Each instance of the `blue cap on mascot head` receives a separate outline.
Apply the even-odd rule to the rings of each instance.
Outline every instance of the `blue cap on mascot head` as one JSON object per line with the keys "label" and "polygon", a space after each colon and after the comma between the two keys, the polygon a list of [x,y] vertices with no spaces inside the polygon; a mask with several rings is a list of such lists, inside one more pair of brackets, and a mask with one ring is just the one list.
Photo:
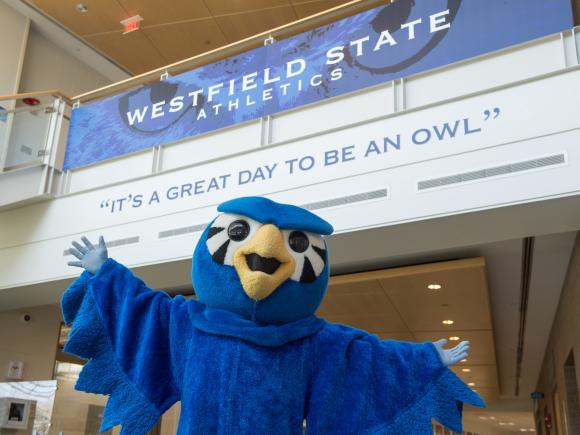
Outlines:
{"label": "blue cap on mascot head", "polygon": [[242,197],[222,203],[217,210],[223,213],[218,215],[203,232],[193,254],[192,281],[198,299],[209,307],[227,310],[254,321],[270,324],[283,324],[302,319],[314,314],[321,302],[327,287],[329,276],[327,247],[322,235],[329,235],[334,231],[330,224],[309,211],[296,206],[278,203],[263,197]]}

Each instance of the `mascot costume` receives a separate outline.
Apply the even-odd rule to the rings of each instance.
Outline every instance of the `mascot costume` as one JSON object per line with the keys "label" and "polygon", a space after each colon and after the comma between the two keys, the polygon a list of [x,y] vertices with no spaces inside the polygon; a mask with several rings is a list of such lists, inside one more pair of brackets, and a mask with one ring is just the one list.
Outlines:
{"label": "mascot costume", "polygon": [[73,324],[65,351],[88,360],[75,387],[81,391],[110,395],[100,430],[122,425],[122,435],[145,435],[169,407],[181,400],[178,434],[301,434],[306,420],[306,433],[319,435],[400,434],[432,434],[432,418],[460,434],[463,402],[483,406],[481,399],[446,367],[467,357],[470,343],[464,342],[451,349],[444,349],[445,340],[419,344],[386,340],[357,329],[324,321],[314,315],[325,293],[329,277],[329,259],[324,236],[333,233],[332,225],[305,209],[257,197],[243,197],[220,204],[219,214],[203,232],[193,255],[192,279],[198,301],[151,290],[127,268],[108,257],[103,237],[95,247],[83,236],[84,246],[74,241],[71,253],[79,259],[68,264],[86,269],[64,294],[61,303],[66,324]]}

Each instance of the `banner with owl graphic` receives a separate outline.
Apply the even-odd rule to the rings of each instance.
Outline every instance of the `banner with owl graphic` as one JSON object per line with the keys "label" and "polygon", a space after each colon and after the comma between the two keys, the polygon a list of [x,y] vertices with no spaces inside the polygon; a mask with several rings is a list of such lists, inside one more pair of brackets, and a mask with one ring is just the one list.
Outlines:
{"label": "banner with owl graphic", "polygon": [[64,169],[71,169],[149,148],[181,140],[196,135],[320,101],[463,60],[568,29],[573,26],[570,0],[518,0],[486,2],[475,0],[398,0],[284,40],[151,84],[146,85],[75,109],[72,113]]}

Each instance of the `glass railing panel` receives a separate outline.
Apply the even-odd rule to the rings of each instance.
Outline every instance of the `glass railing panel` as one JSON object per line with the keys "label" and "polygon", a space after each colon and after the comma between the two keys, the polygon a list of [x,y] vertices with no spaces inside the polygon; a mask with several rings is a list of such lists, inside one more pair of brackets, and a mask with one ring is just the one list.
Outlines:
{"label": "glass railing panel", "polygon": [[70,106],[70,101],[57,91],[47,91],[38,93],[20,94],[12,96],[0,97],[0,172],[5,172],[37,164],[48,164],[52,156],[50,151],[55,151],[59,144],[60,128],[60,122],[65,112]]}
{"label": "glass railing panel", "polygon": [[4,166],[5,170],[31,164],[36,162],[40,163],[43,162],[46,155],[48,133],[51,121],[54,113],[54,109],[52,105],[39,105],[34,107],[18,106],[11,111],[7,111],[5,125],[5,151]]}
{"label": "glass railing panel", "polygon": [[5,154],[4,150],[7,150],[7,146],[8,142],[12,115],[11,114],[12,110],[14,109],[15,101],[0,101],[0,171],[2,167],[1,165]]}

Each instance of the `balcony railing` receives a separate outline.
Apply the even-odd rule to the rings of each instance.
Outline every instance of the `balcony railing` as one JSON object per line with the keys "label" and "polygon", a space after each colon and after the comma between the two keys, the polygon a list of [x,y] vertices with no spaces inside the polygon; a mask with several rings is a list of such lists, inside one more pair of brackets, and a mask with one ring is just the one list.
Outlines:
{"label": "balcony railing", "polygon": [[58,138],[59,128],[63,117],[68,117],[65,109],[71,107],[71,101],[58,91],[51,90],[43,92],[12,95],[12,96],[0,96],[0,171],[5,172],[33,165],[50,164],[51,151],[56,151],[58,144]]}
{"label": "balcony railing", "polygon": [[54,181],[60,174],[66,143],[66,135],[71,107],[71,100],[60,92],[55,90],[41,92],[0,96],[0,175],[2,179],[2,194],[0,198],[0,207],[45,196],[50,195]]}

